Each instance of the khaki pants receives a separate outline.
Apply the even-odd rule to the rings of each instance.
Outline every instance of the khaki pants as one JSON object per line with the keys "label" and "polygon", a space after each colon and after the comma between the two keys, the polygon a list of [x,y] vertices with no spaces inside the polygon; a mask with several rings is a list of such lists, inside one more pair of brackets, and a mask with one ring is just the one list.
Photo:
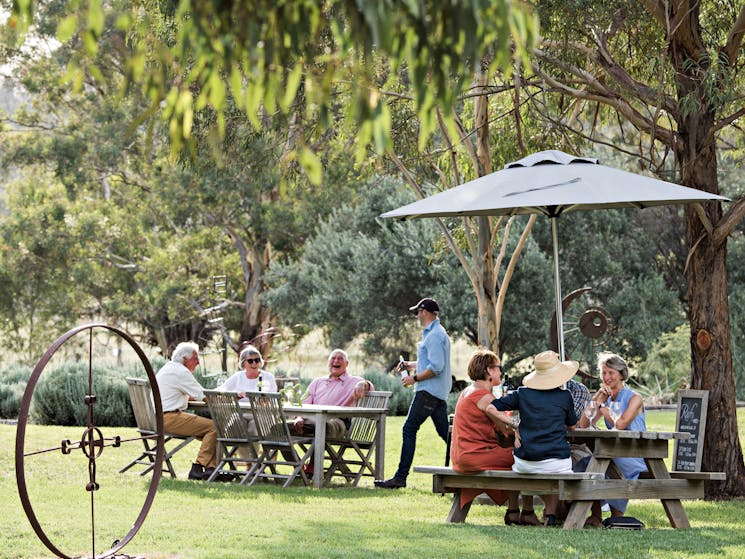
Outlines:
{"label": "khaki pants", "polygon": [[216,431],[212,420],[191,413],[179,412],[164,413],[164,429],[166,433],[171,433],[179,435],[193,436],[202,441],[199,452],[196,459],[196,463],[200,464],[206,468],[212,468],[216,467]]}
{"label": "khaki pants", "polygon": [[[348,427],[347,423],[341,418],[328,418],[326,424],[326,439],[339,439],[344,437],[347,431]],[[315,422],[310,419],[304,419],[301,433],[297,433],[295,425],[290,425],[290,433],[303,436],[313,436],[315,432]],[[290,453],[282,451],[282,454],[285,459],[289,461],[293,459]],[[310,462],[312,463],[313,459],[311,456]]]}
{"label": "khaki pants", "polygon": [[[338,439],[343,438],[347,431],[348,425],[342,418],[328,418],[326,424],[326,438],[331,439]],[[315,422],[310,419],[305,419],[303,423],[302,436],[312,436],[315,432]]]}

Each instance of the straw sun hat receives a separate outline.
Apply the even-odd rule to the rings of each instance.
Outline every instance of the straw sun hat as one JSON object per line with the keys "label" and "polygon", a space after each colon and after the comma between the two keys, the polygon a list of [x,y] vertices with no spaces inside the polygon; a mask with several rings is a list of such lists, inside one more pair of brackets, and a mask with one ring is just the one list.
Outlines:
{"label": "straw sun hat", "polygon": [[559,355],[553,351],[545,351],[535,356],[535,371],[527,375],[523,380],[523,385],[529,388],[540,390],[548,390],[556,388],[566,383],[578,370],[578,362],[574,361],[559,361]]}

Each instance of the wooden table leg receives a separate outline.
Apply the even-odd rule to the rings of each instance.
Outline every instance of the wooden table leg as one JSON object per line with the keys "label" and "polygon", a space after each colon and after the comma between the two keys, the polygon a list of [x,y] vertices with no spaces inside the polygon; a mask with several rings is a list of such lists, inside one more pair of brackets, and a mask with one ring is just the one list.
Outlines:
{"label": "wooden table leg", "polygon": [[375,472],[374,479],[385,479],[384,467],[385,463],[385,439],[386,419],[386,415],[384,412],[378,419],[376,427],[375,448]]}
{"label": "wooden table leg", "polygon": [[[690,528],[690,524],[680,499],[661,499],[662,504],[672,528]],[[645,460],[648,468],[653,478],[658,479],[670,479],[669,473],[662,459],[647,458]]]}
{"label": "wooden table leg", "polygon": [[[563,529],[575,529],[584,527],[584,523],[590,512],[593,501],[573,501],[563,525]],[[605,474],[611,462],[610,458],[599,458],[592,456],[585,471],[591,473],[601,473]]]}
{"label": "wooden table leg", "polygon": [[462,509],[460,505],[461,490],[459,489],[453,493],[453,502],[447,518],[447,522],[454,523],[464,523],[471,506],[472,502],[467,503]]}
{"label": "wooden table leg", "polygon": [[315,418],[314,447],[314,460],[313,487],[319,488],[323,487],[324,465],[325,439],[326,429],[326,413],[318,413]]}

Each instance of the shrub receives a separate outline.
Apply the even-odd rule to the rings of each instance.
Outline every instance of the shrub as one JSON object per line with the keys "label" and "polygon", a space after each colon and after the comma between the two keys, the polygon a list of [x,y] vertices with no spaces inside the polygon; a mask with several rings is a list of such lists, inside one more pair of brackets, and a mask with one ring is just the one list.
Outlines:
{"label": "shrub", "polygon": [[17,418],[26,385],[31,374],[32,369],[28,366],[14,365],[0,371],[0,418],[7,419],[13,419]]}
{"label": "shrub", "polygon": [[[83,399],[88,391],[88,365],[84,363],[65,363],[42,375],[36,387],[32,404],[32,415],[38,423],[51,425],[83,425],[87,423],[87,407]],[[124,378],[128,373],[126,369],[94,367],[92,372],[96,402],[93,409],[95,424],[99,426],[134,426],[134,420],[128,392]]]}
{"label": "shrub", "polygon": [[[377,390],[392,391],[393,393],[389,402],[389,411],[388,415],[393,416],[401,415],[406,416],[414,394],[414,389],[402,387],[400,377],[376,370],[364,372],[363,377],[373,383]],[[450,393],[447,399],[449,414],[453,413],[455,408],[459,393]]]}

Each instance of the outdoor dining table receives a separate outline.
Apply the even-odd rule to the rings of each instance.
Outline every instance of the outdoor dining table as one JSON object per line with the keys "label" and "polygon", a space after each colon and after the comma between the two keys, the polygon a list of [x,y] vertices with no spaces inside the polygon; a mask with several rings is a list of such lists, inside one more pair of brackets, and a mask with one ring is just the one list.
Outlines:
{"label": "outdoor dining table", "polygon": [[[385,447],[385,431],[388,408],[372,408],[352,406],[346,406],[311,404],[304,404],[300,406],[285,404],[283,408],[283,412],[289,423],[296,417],[310,419],[315,423],[314,442],[314,464],[319,465],[323,464],[326,441],[326,424],[329,418],[342,418],[365,417],[373,419],[377,424],[375,440],[375,479],[384,479]],[[319,488],[323,487],[324,475],[323,468],[317,466],[313,473],[313,487]],[[207,411],[207,406],[205,402],[189,401],[189,409]],[[241,409],[251,410],[249,402],[240,402]]]}
{"label": "outdoor dining table", "polygon": [[375,479],[384,479],[385,443],[385,431],[388,408],[370,408],[351,406],[343,406],[312,404],[303,404],[302,406],[284,405],[282,410],[289,421],[295,417],[301,417],[305,419],[310,419],[315,423],[314,438],[314,462],[316,466],[313,473],[313,486],[319,488],[323,486],[324,476],[323,468],[317,466],[323,464],[326,441],[326,423],[329,418],[341,418],[366,417],[375,420],[377,424],[375,443]]}
{"label": "outdoor dining table", "polygon": [[690,433],[593,429],[577,429],[568,433],[569,442],[580,444],[585,442],[593,451],[586,472],[608,474],[613,457],[642,457],[646,462],[649,477],[636,480],[610,479],[586,480],[569,488],[562,498],[573,501],[564,524],[564,528],[581,528],[589,513],[593,500],[618,499],[659,499],[664,507],[671,526],[675,528],[689,528],[690,524],[680,499],[695,499],[704,497],[703,483],[705,476],[687,472],[669,472],[664,460],[668,455],[670,441],[689,439]]}

